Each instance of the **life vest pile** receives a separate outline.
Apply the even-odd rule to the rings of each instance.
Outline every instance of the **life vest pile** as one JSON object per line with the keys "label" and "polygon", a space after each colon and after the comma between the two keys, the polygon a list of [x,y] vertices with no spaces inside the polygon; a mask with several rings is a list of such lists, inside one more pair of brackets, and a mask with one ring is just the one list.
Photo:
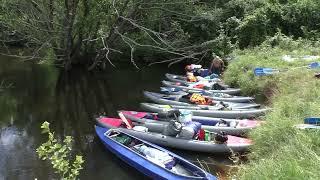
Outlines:
{"label": "life vest pile", "polygon": [[193,93],[190,98],[190,102],[200,105],[207,105],[207,103],[206,98],[201,95],[197,93]]}
{"label": "life vest pile", "polygon": [[187,76],[187,81],[190,82],[197,82],[197,78],[191,73],[188,73]]}

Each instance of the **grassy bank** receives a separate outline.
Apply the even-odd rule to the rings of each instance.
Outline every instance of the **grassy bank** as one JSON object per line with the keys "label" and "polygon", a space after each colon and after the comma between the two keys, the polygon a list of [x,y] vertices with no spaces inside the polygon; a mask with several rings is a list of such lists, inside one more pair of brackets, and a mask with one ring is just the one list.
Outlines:
{"label": "grassy bank", "polygon": [[241,165],[236,175],[237,179],[320,179],[320,132],[315,132],[298,130],[292,127],[294,124],[303,123],[303,119],[308,116],[320,116],[320,79],[313,78],[314,72],[303,68],[287,71],[273,76],[265,77],[254,77],[252,69],[259,66],[266,67],[288,68],[297,67],[307,63],[303,62],[288,63],[280,59],[284,54],[303,55],[309,55],[314,54],[320,50],[310,44],[304,44],[300,42],[292,42],[294,46],[279,46],[275,48],[267,47],[261,47],[249,50],[235,52],[236,60],[230,64],[224,78],[227,83],[239,86],[243,90],[244,94],[251,95],[259,94],[265,96],[273,110],[263,118],[268,122],[264,126],[253,131],[250,136],[255,142],[247,164]]}

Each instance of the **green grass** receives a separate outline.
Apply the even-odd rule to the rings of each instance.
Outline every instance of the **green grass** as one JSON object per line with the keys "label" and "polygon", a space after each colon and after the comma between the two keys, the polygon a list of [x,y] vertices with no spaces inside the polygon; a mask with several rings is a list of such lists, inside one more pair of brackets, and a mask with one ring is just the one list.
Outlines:
{"label": "green grass", "polygon": [[312,54],[311,49],[302,48],[294,51],[294,52],[279,48],[259,48],[248,50],[235,52],[237,59],[229,65],[228,69],[225,74],[224,78],[227,83],[238,86],[242,89],[244,94],[249,95],[257,94],[265,96],[273,110],[263,117],[267,122],[265,125],[251,132],[249,137],[253,139],[254,143],[249,156],[249,162],[239,166],[239,170],[235,176],[240,179],[320,179],[320,131],[304,131],[293,128],[293,124],[302,123],[304,118],[310,116],[320,116],[320,80],[313,77],[314,71],[303,68],[294,70],[290,70],[276,75],[265,77],[254,77],[252,69],[260,66],[265,67],[288,68],[306,64],[306,62],[287,63],[281,60],[282,55],[286,54],[307,55]]}

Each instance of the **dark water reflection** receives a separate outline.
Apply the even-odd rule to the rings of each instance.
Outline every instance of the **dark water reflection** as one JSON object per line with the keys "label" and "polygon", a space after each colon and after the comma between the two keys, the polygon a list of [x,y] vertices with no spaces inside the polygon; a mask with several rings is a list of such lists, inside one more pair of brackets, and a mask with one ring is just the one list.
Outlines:
{"label": "dark water reflection", "polygon": [[[13,87],[0,92],[0,179],[48,179],[57,178],[54,174],[49,163],[38,159],[35,149],[46,140],[44,136],[40,134],[40,126],[43,121],[48,121],[59,138],[69,135],[75,138],[74,151],[84,154],[85,164],[80,177],[82,179],[144,179],[145,177],[121,161],[109,152],[105,151],[102,145],[95,136],[93,127],[95,123],[93,117],[103,112],[111,116],[116,116],[116,111],[122,109],[139,110],[138,105],[143,101],[142,90],[158,91],[162,79],[165,72],[175,71],[166,67],[159,67],[145,68],[139,71],[131,67],[112,69],[102,73],[91,73],[80,69],[76,69],[68,73],[59,71],[55,68],[27,63],[18,62],[0,56],[0,82],[13,83]],[[223,157],[210,157],[206,154],[198,154],[175,151],[188,159],[195,161],[199,159],[212,163],[212,158],[227,165],[230,162]],[[210,170],[214,173],[214,166],[209,166]]]}

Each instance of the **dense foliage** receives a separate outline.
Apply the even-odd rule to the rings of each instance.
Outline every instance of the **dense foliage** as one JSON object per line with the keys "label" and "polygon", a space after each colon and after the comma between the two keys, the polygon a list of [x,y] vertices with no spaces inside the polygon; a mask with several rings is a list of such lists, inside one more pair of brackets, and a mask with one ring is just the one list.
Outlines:
{"label": "dense foliage", "polygon": [[[209,58],[212,52],[222,56],[228,55],[236,47],[244,48],[259,45],[269,37],[280,31],[286,35],[296,38],[300,37],[315,40],[319,37],[320,14],[318,1],[314,0],[183,0],[179,1],[155,0],[120,0],[116,1],[110,0],[98,0],[94,1],[82,0],[60,0],[56,1],[50,0],[28,0],[24,1],[12,0],[0,0],[0,38],[3,46],[8,45],[23,46],[33,50],[30,56],[30,51],[24,52],[14,52],[18,55],[28,59],[38,59],[58,63],[70,68],[71,64],[82,63],[90,65],[90,70],[99,65],[103,66],[117,57],[128,59],[135,65],[135,58],[141,60],[149,62],[160,61],[175,63],[187,59],[196,61]],[[90,60],[86,59],[81,61],[79,57],[86,57],[93,54],[96,58]]]}

